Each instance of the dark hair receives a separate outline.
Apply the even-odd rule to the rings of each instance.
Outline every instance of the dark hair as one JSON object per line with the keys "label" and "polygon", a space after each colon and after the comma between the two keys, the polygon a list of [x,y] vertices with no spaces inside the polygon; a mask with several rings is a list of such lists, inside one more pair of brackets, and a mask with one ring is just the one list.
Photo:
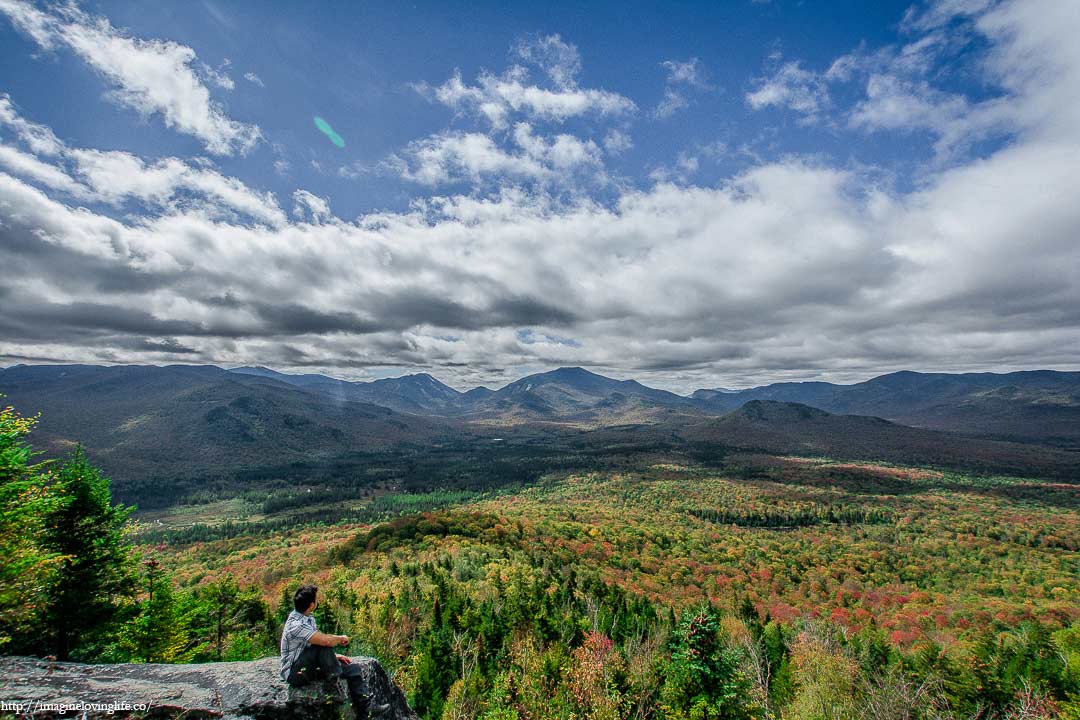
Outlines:
{"label": "dark hair", "polygon": [[308,584],[300,587],[294,595],[294,606],[297,611],[302,613],[307,611],[316,600],[317,586]]}

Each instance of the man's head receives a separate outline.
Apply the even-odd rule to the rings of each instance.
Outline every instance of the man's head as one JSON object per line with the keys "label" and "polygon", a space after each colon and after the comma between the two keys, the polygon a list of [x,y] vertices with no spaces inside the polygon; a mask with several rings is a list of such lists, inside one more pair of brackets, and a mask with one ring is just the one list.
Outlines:
{"label": "man's head", "polygon": [[300,587],[294,595],[294,606],[296,610],[301,613],[306,613],[314,608],[316,602],[317,588],[315,585],[308,584]]}

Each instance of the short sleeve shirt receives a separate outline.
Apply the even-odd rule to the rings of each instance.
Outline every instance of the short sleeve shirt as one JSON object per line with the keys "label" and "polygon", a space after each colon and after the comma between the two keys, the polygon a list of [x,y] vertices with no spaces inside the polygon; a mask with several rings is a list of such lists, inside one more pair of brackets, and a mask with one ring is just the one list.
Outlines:
{"label": "short sleeve shirt", "polygon": [[283,679],[287,680],[293,665],[307,646],[310,639],[317,629],[314,618],[293,609],[286,620],[282,634],[280,647],[281,655],[281,662],[280,673]]}

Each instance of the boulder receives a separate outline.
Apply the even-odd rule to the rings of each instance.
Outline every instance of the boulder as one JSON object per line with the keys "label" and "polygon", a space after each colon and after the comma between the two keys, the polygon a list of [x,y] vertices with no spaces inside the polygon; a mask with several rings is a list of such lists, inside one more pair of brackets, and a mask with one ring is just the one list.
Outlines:
{"label": "boulder", "polygon": [[[251,661],[177,665],[161,664],[89,664],[65,663],[22,657],[0,657],[0,716],[41,719],[138,717],[201,720],[210,718],[268,720],[367,720],[355,717],[344,683],[314,684],[299,688],[289,687],[278,675],[279,659],[274,657]],[[374,706],[386,704],[390,708],[371,720],[418,720],[399,688],[391,680],[383,667],[372,657],[356,657],[351,659],[361,667]]]}

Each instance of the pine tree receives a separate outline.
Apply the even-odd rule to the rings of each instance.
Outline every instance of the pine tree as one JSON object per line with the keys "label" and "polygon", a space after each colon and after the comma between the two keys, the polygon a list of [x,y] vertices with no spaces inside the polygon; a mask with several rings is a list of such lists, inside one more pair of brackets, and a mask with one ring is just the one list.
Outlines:
{"label": "pine tree", "polygon": [[118,599],[132,591],[131,553],[121,531],[132,509],[112,504],[109,480],[88,462],[82,448],[78,447],[72,457],[61,466],[55,477],[53,491],[60,497],[57,505],[44,516],[43,547],[62,556],[55,580],[45,593],[45,613],[46,631],[58,659],[68,660],[80,642],[87,640],[104,627],[113,622]]}

